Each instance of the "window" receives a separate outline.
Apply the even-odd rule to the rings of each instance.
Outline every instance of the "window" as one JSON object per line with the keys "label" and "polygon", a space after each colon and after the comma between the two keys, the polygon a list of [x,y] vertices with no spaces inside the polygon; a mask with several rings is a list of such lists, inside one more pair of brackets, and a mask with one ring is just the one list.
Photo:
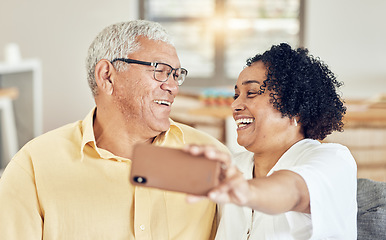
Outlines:
{"label": "window", "polygon": [[184,86],[203,87],[225,85],[233,85],[239,73],[245,65],[246,59],[266,50],[273,44],[277,44],[281,42],[287,42],[294,47],[302,46],[303,14],[304,0],[183,0],[140,0],[140,18],[160,22],[169,32],[173,37],[182,65],[189,71],[188,78]]}

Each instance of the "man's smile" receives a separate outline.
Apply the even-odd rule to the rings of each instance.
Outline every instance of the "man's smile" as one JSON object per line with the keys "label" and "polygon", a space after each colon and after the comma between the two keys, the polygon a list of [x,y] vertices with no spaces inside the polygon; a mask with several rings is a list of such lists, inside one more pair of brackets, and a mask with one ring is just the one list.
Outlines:
{"label": "man's smile", "polygon": [[154,100],[154,102],[160,105],[172,106],[171,105],[172,103],[166,100]]}

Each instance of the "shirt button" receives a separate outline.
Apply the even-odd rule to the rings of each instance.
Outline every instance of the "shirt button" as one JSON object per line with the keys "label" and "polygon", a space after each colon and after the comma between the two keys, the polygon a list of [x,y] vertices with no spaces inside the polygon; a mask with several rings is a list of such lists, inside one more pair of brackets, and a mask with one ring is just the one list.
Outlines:
{"label": "shirt button", "polygon": [[143,232],[145,229],[145,225],[140,225],[140,228]]}

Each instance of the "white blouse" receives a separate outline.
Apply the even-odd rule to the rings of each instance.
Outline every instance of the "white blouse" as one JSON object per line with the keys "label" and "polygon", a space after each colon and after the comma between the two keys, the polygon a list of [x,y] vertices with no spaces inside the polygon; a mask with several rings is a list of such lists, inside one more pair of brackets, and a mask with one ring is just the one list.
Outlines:
{"label": "white blouse", "polygon": [[[348,149],[340,144],[323,143],[310,139],[305,139],[298,142],[285,152],[268,174],[271,175],[274,171],[286,169],[298,173],[306,182],[310,196],[311,214],[295,212],[288,212],[276,215],[270,215],[255,211],[249,208],[230,204],[219,205],[219,225],[215,240],[232,240],[261,239],[268,240],[295,239],[299,240],[304,239],[357,239],[356,223],[357,205],[356,199],[357,179],[357,169],[355,161]],[[253,164],[253,152],[243,152],[234,156],[233,161],[244,174],[245,179],[252,179]]]}

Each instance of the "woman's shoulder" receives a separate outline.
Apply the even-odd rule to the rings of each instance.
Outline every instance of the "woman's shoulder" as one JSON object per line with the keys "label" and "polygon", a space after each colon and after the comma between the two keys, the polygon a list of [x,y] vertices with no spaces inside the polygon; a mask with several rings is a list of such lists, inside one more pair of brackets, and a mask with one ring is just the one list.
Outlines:
{"label": "woman's shoulder", "polygon": [[307,154],[318,154],[322,153],[327,154],[335,154],[340,152],[347,153],[351,155],[349,149],[345,146],[341,144],[337,143],[329,143],[321,142],[317,140],[309,139],[303,139],[292,146],[289,151],[294,152],[298,155],[302,153]]}
{"label": "woman's shoulder", "polygon": [[291,147],[288,151],[283,158],[290,159],[294,165],[308,165],[313,164],[318,165],[330,165],[336,168],[341,167],[347,169],[350,165],[353,170],[356,169],[356,164],[355,160],[350,151],[346,146],[336,143],[325,143],[310,139],[305,139],[300,141]]}

